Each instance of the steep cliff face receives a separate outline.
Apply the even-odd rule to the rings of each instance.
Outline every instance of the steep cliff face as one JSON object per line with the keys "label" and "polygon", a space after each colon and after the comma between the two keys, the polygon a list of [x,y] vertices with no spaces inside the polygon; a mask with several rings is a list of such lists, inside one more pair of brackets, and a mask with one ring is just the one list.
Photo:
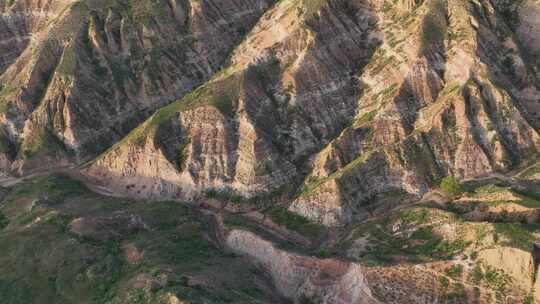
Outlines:
{"label": "steep cliff face", "polygon": [[233,75],[225,79],[213,81],[186,97],[183,101],[175,103],[159,111],[118,145],[101,157],[90,167],[89,172],[110,185],[114,185],[119,193],[149,197],[191,198],[205,189],[231,189],[244,194],[268,191],[285,183],[295,175],[295,168],[285,158],[281,158],[269,139],[258,134],[254,125],[246,116],[243,100],[254,98],[253,93],[257,94],[261,91],[260,87],[256,87],[248,80],[258,76],[252,70]]}
{"label": "steep cliff face", "polygon": [[[143,121],[152,110],[182,96],[207,79],[223,65],[229,52],[270,4],[271,0],[249,1],[126,1],[111,2],[105,1],[53,2],[49,5],[61,8],[51,21],[32,28],[34,38],[21,52],[19,56],[0,77],[2,85],[2,127],[7,135],[5,140],[17,147],[9,157],[15,161],[14,168],[23,171],[41,167],[44,159],[53,158],[79,162],[94,157]],[[20,31],[12,34],[6,40],[21,40],[29,30],[21,26]],[[44,9],[36,4],[25,9],[30,14],[40,15]],[[14,15],[20,5],[16,3],[5,10]]]}
{"label": "steep cliff face", "polygon": [[[156,188],[163,189],[158,195],[186,197],[208,190],[230,191],[247,197],[279,189],[297,180],[306,158],[335,136],[354,115],[358,96],[362,89],[354,75],[370,57],[379,42],[376,18],[371,5],[366,2],[332,1],[315,4],[303,1],[281,1],[265,14],[244,41],[233,53],[230,66],[214,77],[211,81],[183,99],[159,111],[124,141],[102,157],[90,168],[89,172],[99,172],[99,176],[132,192],[152,194]],[[148,150],[160,150],[158,159],[169,159],[167,166],[175,169],[164,175],[159,174],[161,166],[147,159]],[[160,130],[176,130],[176,139],[159,135]],[[145,144],[138,148],[132,146],[134,140]],[[133,162],[124,162],[129,158],[134,158]]]}
{"label": "steep cliff face", "polygon": [[[136,147],[128,139],[99,159],[88,171],[106,180],[119,191],[132,195],[190,198],[207,190],[231,191],[244,196],[265,195],[289,185],[301,184],[289,209],[326,225],[338,225],[365,218],[376,206],[375,202],[388,199],[389,194],[396,195],[397,199],[418,199],[448,174],[461,179],[472,179],[515,168],[537,154],[540,147],[538,98],[534,39],[526,39],[535,33],[535,23],[522,6],[537,7],[536,2],[512,3],[491,1],[467,2],[449,0],[381,2],[375,1],[333,0],[313,2],[301,1],[280,1],[262,17],[234,51],[228,67],[191,95],[160,111],[130,136],[143,144]],[[169,130],[175,137],[160,137],[158,130]]]}
{"label": "steep cliff face", "polygon": [[[26,293],[29,275],[38,266],[38,279],[45,293],[60,298],[80,292],[62,282],[81,282],[86,297],[122,303],[168,301],[292,303],[533,303],[540,300],[540,162],[540,1],[534,0],[7,0],[0,0],[0,187],[0,212],[0,242],[6,243],[5,273],[15,273],[0,281],[0,298],[19,299]],[[52,240],[21,263],[12,262],[35,239],[50,236]],[[78,265],[89,256],[103,257],[62,278],[60,271],[74,256]],[[93,271],[109,256],[121,264],[122,276],[112,269],[96,277]],[[81,180],[94,190],[116,199],[93,194],[67,177],[44,177],[47,168]],[[53,264],[43,259],[63,244]],[[117,197],[137,197],[139,203]],[[104,293],[103,284],[115,285]]]}
{"label": "steep cliff face", "polygon": [[[391,189],[419,196],[426,192],[435,181],[446,175],[453,175],[463,179],[477,178],[495,172],[502,172],[537,154],[540,143],[538,133],[537,88],[538,82],[534,74],[535,64],[522,55],[520,38],[513,34],[513,25],[500,15],[502,7],[493,6],[490,2],[464,4],[460,1],[427,1],[404,13],[390,6],[380,13],[384,15],[381,27],[385,29],[385,41],[359,79],[371,89],[360,98],[358,114],[350,127],[316,156],[312,171],[304,186],[304,190],[290,209],[327,224],[333,224],[349,220],[361,206]],[[334,216],[327,216],[329,204],[335,208]]]}
{"label": "steep cliff face", "polygon": [[60,13],[62,9],[72,1],[52,0],[47,1],[4,1],[0,2],[0,10],[1,14],[0,19],[0,73],[3,73],[23,52],[29,44],[32,38],[36,37],[37,32]]}

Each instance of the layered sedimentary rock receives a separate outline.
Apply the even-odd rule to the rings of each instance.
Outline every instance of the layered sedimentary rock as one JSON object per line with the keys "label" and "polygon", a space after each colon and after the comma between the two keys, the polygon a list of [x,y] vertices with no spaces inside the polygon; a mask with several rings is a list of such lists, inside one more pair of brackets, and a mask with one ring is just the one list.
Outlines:
{"label": "layered sedimentary rock", "polygon": [[[109,181],[120,191],[151,196],[158,188],[159,195],[186,197],[209,190],[229,191],[246,196],[268,193],[293,183],[300,174],[299,169],[305,164],[305,159],[334,137],[355,114],[357,98],[362,89],[354,75],[367,61],[380,41],[372,6],[367,2],[332,1],[316,4],[304,1],[281,1],[265,14],[244,41],[233,53],[230,66],[206,84],[185,98],[159,111],[148,121],[130,135],[125,142],[115,147],[96,162],[89,170],[90,174]],[[160,130],[167,130],[161,134],[171,135],[174,129],[177,136],[160,136]],[[149,153],[144,151],[156,151],[155,157],[147,158]],[[132,146],[134,137],[143,147]],[[167,159],[165,166],[157,163]],[[166,168],[167,174],[159,173]]]}
{"label": "layered sedimentary rock", "polygon": [[[64,179],[57,182],[2,177],[4,186],[25,185],[1,192],[8,195],[0,211],[0,230],[27,229],[43,224],[68,238],[93,239],[123,253],[134,280],[109,283],[124,288],[143,289],[149,302],[152,291],[174,303],[192,295],[190,290],[209,291],[202,299],[214,299],[215,290],[244,287],[238,276],[255,281],[249,290],[224,297],[223,302],[247,302],[247,297],[256,293],[274,303],[285,298],[295,303],[434,303],[532,303],[540,297],[538,220],[540,216],[540,146],[539,1],[530,0],[127,0],[0,0],[0,175],[25,175],[47,168],[70,167],[57,170],[77,178],[101,194],[142,198],[145,214],[119,211],[140,204],[83,193],[72,198],[81,186]],[[164,257],[194,268],[203,263],[205,276],[173,268],[178,278],[162,284],[146,266],[147,259]],[[48,204],[60,210],[92,209],[69,220],[57,212],[36,217]],[[152,242],[143,245],[133,237],[141,232]],[[44,284],[58,291],[49,281],[55,274],[46,272]],[[216,267],[216,260],[235,264],[228,268]],[[171,242],[163,242],[159,234],[170,234]]]}
{"label": "layered sedimentary rock", "polygon": [[[512,34],[517,25],[507,16],[513,16],[534,29],[534,22],[524,16],[520,6],[494,2],[426,1],[391,4],[373,1],[333,0],[314,3],[303,1],[281,1],[265,14],[234,52],[229,66],[204,86],[174,106],[160,111],[135,133],[143,145],[137,148],[126,140],[94,163],[89,172],[107,180],[124,193],[187,198],[210,189],[225,190],[246,196],[263,195],[287,185],[301,184],[290,209],[320,223],[336,225],[364,218],[374,202],[390,192],[419,198],[444,176],[453,175],[461,179],[471,179],[509,170],[537,154],[539,148],[536,62],[523,55],[521,48],[529,31],[522,30],[520,35]],[[175,130],[177,141],[168,137],[160,139],[158,129]],[[191,126],[205,124],[205,132],[195,131]]]}
{"label": "layered sedimentary rock", "polygon": [[[27,15],[56,14],[56,18],[34,19],[19,31],[6,33],[3,42],[20,41],[17,59],[4,59],[0,138],[3,171],[27,172],[41,167],[82,163],[111,148],[90,164],[86,175],[98,178],[119,194],[145,197],[189,199],[214,190],[247,197],[284,193],[291,195],[291,210],[325,225],[338,225],[365,218],[378,207],[377,202],[420,197],[447,175],[466,180],[510,171],[537,155],[540,147],[538,73],[535,12],[539,5],[535,2],[441,0],[384,2],[372,0],[278,1],[225,1],[133,2],[125,0],[110,5],[107,1],[77,2],[17,3],[1,7],[6,14],[25,11]],[[138,123],[165,104],[143,124]],[[34,36],[31,43],[20,37]]]}
{"label": "layered sedimentary rock", "polygon": [[[392,189],[420,196],[441,177],[451,175],[464,179],[482,177],[497,171],[505,171],[537,153],[540,143],[538,133],[537,99],[536,78],[528,70],[517,46],[521,42],[512,33],[512,27],[491,3],[471,3],[464,5],[459,1],[427,1],[423,4],[401,16],[397,10],[388,10],[383,18],[386,42],[378,49],[372,62],[362,73],[361,80],[371,88],[359,101],[359,112],[351,127],[343,131],[341,135],[317,155],[312,171],[299,198],[293,204],[291,209],[323,223],[330,224],[349,221],[362,204],[367,204],[376,196]],[[329,206],[333,206],[333,215],[329,217]]]}
{"label": "layered sedimentary rock", "polygon": [[[96,156],[135,127],[156,108],[182,96],[207,79],[223,65],[230,51],[271,3],[271,0],[249,1],[125,1],[112,2],[104,1],[66,1],[34,2],[18,3],[4,7],[6,28],[16,27],[16,32],[6,31],[4,42],[19,41],[20,46],[13,47],[13,55],[6,53],[2,69],[4,73],[0,76],[2,109],[3,150],[8,158],[15,161],[13,169],[23,172],[42,167],[46,158],[77,163]],[[49,13],[48,7],[54,18],[42,19],[26,17],[18,25],[14,20],[18,15],[38,16]],[[26,41],[31,30],[32,42]]]}
{"label": "layered sedimentary rock", "polygon": [[46,1],[0,1],[0,73],[4,72],[6,68],[13,63],[29,44],[32,38],[35,38],[40,29],[57,16],[65,6],[74,1],[66,0],[50,0]]}
{"label": "layered sedimentary rock", "polygon": [[361,265],[329,259],[322,260],[315,258],[297,255],[275,248],[273,244],[249,232],[240,230],[233,230],[227,235],[226,246],[235,252],[249,257],[265,271],[269,273],[278,291],[285,297],[297,303],[313,302],[332,303],[379,303],[372,295],[363,275]]}

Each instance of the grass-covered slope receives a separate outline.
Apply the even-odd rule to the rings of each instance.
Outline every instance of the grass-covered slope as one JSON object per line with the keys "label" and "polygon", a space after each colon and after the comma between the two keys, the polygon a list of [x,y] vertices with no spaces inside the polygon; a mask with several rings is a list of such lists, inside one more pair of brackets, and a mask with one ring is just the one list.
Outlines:
{"label": "grass-covered slope", "polygon": [[23,182],[10,189],[0,206],[0,302],[6,304],[27,303],[100,303],[192,303],[272,303],[272,292],[259,272],[242,258],[222,251],[211,242],[208,236],[209,228],[201,215],[181,204],[165,202],[136,202],[99,196],[90,192],[81,183],[62,176],[48,176],[33,179]]}

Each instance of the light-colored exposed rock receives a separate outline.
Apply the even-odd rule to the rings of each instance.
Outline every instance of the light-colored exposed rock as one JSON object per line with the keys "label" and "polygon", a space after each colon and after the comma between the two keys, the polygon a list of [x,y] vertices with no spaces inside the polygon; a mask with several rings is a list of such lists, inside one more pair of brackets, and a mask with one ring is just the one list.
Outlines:
{"label": "light-colored exposed rock", "polygon": [[[20,173],[31,171],[46,163],[51,155],[77,163],[93,158],[120,139],[141,122],[154,110],[182,96],[208,79],[221,68],[229,53],[242,36],[271,4],[271,0],[243,1],[179,1],[169,6],[169,1],[161,0],[155,3],[151,1],[117,2],[112,6],[106,1],[28,1],[23,14],[51,14],[51,21],[35,27],[31,42],[26,42],[15,61],[8,53],[5,66],[0,65],[0,81],[2,85],[0,127],[7,135],[8,142],[17,147],[18,153],[9,157],[17,160],[12,168]],[[6,13],[15,14],[20,1]]]}
{"label": "light-colored exposed rock", "polygon": [[47,26],[30,26],[21,33],[8,33],[1,37],[8,43],[17,37],[33,35],[32,42],[21,42],[16,60],[6,54],[5,69],[0,78],[5,109],[0,116],[1,167],[22,173],[60,163],[64,166],[88,160],[114,144],[159,107],[203,84],[198,90],[160,110],[92,164],[85,174],[96,177],[119,195],[159,198],[190,199],[212,189],[247,196],[262,196],[282,190],[296,195],[289,209],[324,225],[341,225],[366,218],[381,197],[398,193],[396,204],[405,197],[421,198],[443,177],[451,174],[461,179],[475,179],[498,172],[506,172],[538,154],[540,147],[537,63],[535,59],[537,1],[475,1],[444,0],[423,1],[333,0],[235,1],[174,1],[162,6],[140,1],[129,11],[120,4],[110,7],[102,1],[83,2],[55,1],[19,3],[1,10],[7,14],[58,14]]}
{"label": "light-colored exposed rock", "polygon": [[3,1],[0,5],[0,74],[4,72],[6,68],[16,60],[31,42],[32,38],[37,38],[37,32],[59,13],[68,5],[74,2],[73,0],[48,0],[46,1]]}
{"label": "light-colored exposed rock", "polygon": [[134,243],[130,242],[122,244],[122,248],[125,260],[129,263],[132,264],[137,262],[142,258],[143,258],[145,253],[138,248]]}
{"label": "light-colored exposed rock", "polygon": [[532,287],[535,266],[531,253],[516,248],[506,247],[500,247],[496,248],[483,250],[478,253],[478,259],[491,267],[502,270],[509,275],[515,280],[515,286],[519,286],[525,292],[529,291]]}
{"label": "light-colored exposed rock", "polygon": [[117,212],[109,216],[97,217],[88,216],[74,219],[69,225],[71,232],[79,236],[102,241],[117,240],[124,238],[128,234],[137,231],[150,229],[143,221],[140,216],[138,216],[121,212]]}
{"label": "light-colored exposed rock", "polygon": [[[190,197],[207,189],[229,190],[247,196],[266,193],[287,186],[298,176],[298,163],[341,129],[344,123],[354,115],[357,82],[353,74],[359,66],[358,62],[369,57],[378,39],[370,35],[376,32],[376,21],[369,4],[354,3],[352,8],[341,0],[330,6],[321,5],[319,24],[309,12],[301,13],[310,6],[301,1],[282,1],[266,13],[245,40],[235,51],[231,60],[232,64],[203,87],[169,108],[158,111],[156,117],[167,117],[157,124],[172,126],[171,132],[185,130],[176,142],[152,137],[153,131],[147,133],[146,144],[184,146],[183,151],[171,149],[168,158],[172,164],[181,157],[185,166],[176,166],[176,175],[185,178],[178,186],[184,189],[178,197]],[[120,145],[95,164],[88,172],[99,172],[113,183],[121,183],[120,189],[130,179],[160,179],[159,175],[142,175],[133,170],[125,170],[126,166],[137,168],[148,164],[117,161],[111,154],[133,149]],[[181,120],[174,124],[174,115],[166,114],[176,110]],[[145,187],[152,192],[155,188],[150,181]],[[128,177],[125,183],[119,182],[118,176]],[[297,22],[297,14],[303,14],[302,18]],[[163,195],[155,192],[147,195]],[[295,23],[290,26],[286,25],[289,21]]]}
{"label": "light-colored exposed rock", "polygon": [[154,136],[141,138],[142,146],[132,141],[128,144],[120,145],[95,163],[87,172],[95,177],[99,177],[104,184],[114,187],[116,192],[140,197],[169,198],[191,198],[206,189],[214,189],[231,191],[247,196],[277,188],[287,182],[294,174],[294,167],[286,162],[279,162],[266,163],[273,168],[263,175],[255,171],[272,151],[265,151],[253,144],[255,140],[261,142],[249,121],[240,121],[239,126],[232,123],[216,108],[205,106],[180,113],[168,126],[161,126],[164,130],[156,130]]}
{"label": "light-colored exposed rock", "polygon": [[534,284],[533,289],[534,287],[534,292],[533,296],[536,301],[539,302],[540,302],[540,266],[537,265],[536,274],[535,281],[534,279]]}
{"label": "light-colored exposed rock", "polygon": [[299,303],[308,300],[325,303],[379,303],[372,296],[370,291],[366,284],[361,265],[328,259],[321,260],[316,258],[297,255],[275,248],[273,244],[249,232],[240,230],[232,230],[227,237],[226,244],[231,250],[249,257],[257,264],[269,273],[278,291],[287,298]]}
{"label": "light-colored exposed rock", "polygon": [[185,302],[178,299],[178,297],[171,293],[168,293],[164,295],[163,298],[166,302],[164,303],[171,304],[184,304]]}
{"label": "light-colored exposed rock", "polygon": [[[510,35],[505,29],[492,26],[477,16],[472,5],[464,7],[460,1],[439,1],[440,6],[430,5],[438,1],[425,1],[409,18],[406,26],[395,25],[390,17],[400,14],[393,10],[380,11],[381,28],[386,29],[386,39],[362,74],[360,80],[371,88],[359,101],[359,112],[350,130],[346,130],[315,157],[311,174],[306,180],[303,192],[290,209],[319,222],[335,225],[340,222],[329,222],[320,215],[330,212],[316,207],[327,201],[328,209],[340,210],[347,209],[342,220],[363,218],[352,214],[362,205],[369,202],[376,195],[394,189],[400,189],[419,197],[433,186],[433,181],[445,175],[454,175],[465,179],[485,176],[495,171],[508,169],[516,160],[536,154],[540,146],[540,141],[533,109],[527,106],[534,98],[523,95],[527,90],[517,93],[523,85],[513,82],[517,77],[498,74],[497,79],[485,76],[496,70],[505,70],[500,60],[515,61],[504,56],[519,56],[514,47],[516,43],[510,36],[511,43],[497,43],[494,35]],[[436,41],[421,32],[437,30],[425,28],[426,22],[435,22],[442,32]],[[528,82],[527,71],[516,66],[512,69],[522,82]],[[495,14],[496,8],[486,3],[488,13]],[[493,49],[504,50],[508,55],[497,54]],[[505,87],[497,86],[502,81]],[[375,159],[370,153],[380,156]]]}
{"label": "light-colored exposed rock", "polygon": [[325,225],[339,225],[368,217],[366,211],[381,197],[397,193],[418,199],[447,174],[463,179],[472,179],[506,171],[537,153],[540,146],[534,103],[537,98],[534,76],[524,67],[528,59],[520,55],[518,38],[511,35],[510,26],[494,26],[491,22],[506,5],[486,1],[472,2],[465,6],[459,1],[398,1],[399,9],[379,1],[329,0],[310,5],[303,1],[279,1],[265,13],[233,53],[230,65],[199,90],[170,107],[159,111],[149,125],[163,125],[177,140],[159,138],[159,133],[143,131],[144,149],[131,147],[133,141],[126,141],[110,151],[87,171],[90,176],[99,171],[99,176],[121,194],[190,198],[209,189],[227,190],[247,196],[264,195],[302,179],[303,183],[289,209]]}

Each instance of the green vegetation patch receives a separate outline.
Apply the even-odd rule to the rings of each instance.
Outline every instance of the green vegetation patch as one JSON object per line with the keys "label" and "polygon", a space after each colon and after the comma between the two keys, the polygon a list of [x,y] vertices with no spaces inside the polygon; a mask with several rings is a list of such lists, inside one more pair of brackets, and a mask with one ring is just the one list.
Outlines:
{"label": "green vegetation patch", "polygon": [[310,177],[303,186],[300,192],[299,197],[308,196],[313,193],[317,190],[323,189],[325,183],[334,179],[338,179],[352,170],[363,164],[373,156],[374,152],[370,150],[369,152],[363,153],[342,168],[339,169],[325,177],[317,178]]}
{"label": "green vegetation patch", "polygon": [[495,232],[502,237],[498,237],[499,241],[500,242],[505,245],[514,247],[529,251],[533,249],[534,244],[536,240],[530,231],[523,228],[520,224],[508,223],[495,223]]}
{"label": "green vegetation patch", "polygon": [[7,201],[11,201],[23,198],[30,198],[43,197],[50,201],[61,201],[69,196],[82,195],[88,191],[85,185],[81,182],[70,178],[64,175],[59,174],[55,175],[34,178],[15,185],[10,193],[5,199]]}
{"label": "green vegetation patch", "polygon": [[463,240],[449,241],[444,239],[434,233],[432,227],[422,227],[414,232],[410,237],[400,237],[390,234],[386,231],[379,229],[372,231],[370,235],[375,246],[369,248],[366,254],[370,258],[381,261],[391,261],[393,256],[399,256],[403,255],[408,257],[412,261],[429,261],[435,259],[449,259],[456,255],[461,253],[469,244]]}
{"label": "green vegetation patch", "polygon": [[404,211],[399,215],[402,220],[409,223],[414,223],[421,224],[426,223],[429,219],[429,211],[426,209],[414,209],[412,210]]}
{"label": "green vegetation patch", "polygon": [[520,178],[528,178],[540,173],[540,163],[539,163],[528,168],[519,175]]}
{"label": "green vegetation patch", "polygon": [[150,21],[154,18],[162,19],[167,17],[167,12],[165,8],[167,7],[167,2],[159,0],[130,0],[128,3],[134,23],[138,23],[148,25]]}
{"label": "green vegetation patch", "polygon": [[7,227],[9,223],[9,219],[3,214],[0,211],[0,230],[1,230]]}
{"label": "green vegetation patch", "polygon": [[258,197],[254,197],[248,198],[241,195],[239,195],[227,190],[211,189],[207,189],[204,194],[207,198],[219,200],[224,201],[229,201],[236,204],[256,204],[257,202],[260,198]]}
{"label": "green vegetation patch", "polygon": [[324,230],[323,226],[310,222],[307,218],[292,212],[283,207],[279,206],[274,206],[267,211],[267,213],[271,218],[274,223],[285,226],[288,229],[293,230],[303,235],[310,237],[316,237],[321,235]]}
{"label": "green vegetation patch", "polygon": [[73,75],[75,72],[77,68],[77,59],[76,55],[74,42],[72,41],[71,43],[67,45],[64,49],[59,63],[56,71],[61,74],[66,75]]}
{"label": "green vegetation patch", "polygon": [[460,184],[458,180],[453,176],[448,176],[444,178],[443,178],[440,184],[440,188],[449,196],[452,198],[454,198],[460,195],[463,191],[463,189]]}
{"label": "green vegetation patch", "polygon": [[[67,233],[64,226],[59,226],[57,219],[52,219],[22,230],[0,233],[0,245],[3,253],[0,257],[0,271],[2,275],[0,282],[0,297],[5,304],[24,303],[89,303],[89,299],[96,299],[95,303],[99,303],[97,299],[99,295],[107,290],[109,284],[113,282],[118,274],[121,262],[118,256],[104,247],[80,243]],[[92,260],[85,260],[85,256],[92,255]],[[77,302],[87,298],[87,302]]]}
{"label": "green vegetation patch", "polygon": [[484,270],[483,278],[484,282],[489,288],[495,292],[497,303],[502,303],[506,300],[506,296],[510,293],[510,289],[512,278],[507,274],[500,270],[487,266],[483,266]]}
{"label": "green vegetation patch", "polygon": [[509,287],[512,280],[511,277],[502,271],[481,263],[476,263],[474,267],[471,270],[468,276],[468,280],[472,283],[476,285],[483,285],[491,290],[495,293],[495,297],[496,303],[503,303],[510,291]]}
{"label": "green vegetation patch", "polygon": [[17,87],[8,83],[7,83],[3,85],[0,84],[0,112],[5,112],[8,108],[9,101],[8,97],[17,91]]}
{"label": "green vegetation patch", "polygon": [[532,208],[540,208],[540,202],[538,199],[539,197],[537,193],[521,189],[520,190],[512,188],[511,186],[507,186],[496,184],[491,183],[486,185],[483,185],[475,189],[470,189],[468,195],[477,198],[481,198],[487,195],[489,195],[507,192],[515,197],[515,199],[507,200],[496,200],[487,202],[485,203],[491,205],[510,204],[517,204],[525,207]]}
{"label": "green vegetation patch", "polygon": [[233,116],[243,80],[243,75],[235,74],[219,80],[211,81],[195,90],[183,98],[160,109],[155,113],[146,121],[140,126],[131,132],[126,139],[136,143],[142,144],[146,141],[146,136],[156,130],[158,126],[182,112],[194,109],[202,106],[209,105],[214,107],[220,111],[225,117],[229,117]]}
{"label": "green vegetation patch", "polygon": [[463,272],[463,266],[458,264],[453,265],[445,270],[445,274],[450,277],[455,279],[460,278]]}
{"label": "green vegetation patch", "polygon": [[[80,183],[63,176],[45,176],[25,181],[15,186],[2,204],[1,211],[9,217],[11,229],[0,230],[0,273],[0,297],[2,304],[28,304],[71,303],[106,304],[161,303],[173,295],[185,303],[269,303],[268,296],[256,283],[255,276],[263,276],[253,267],[249,266],[243,258],[223,251],[214,245],[209,236],[209,226],[197,211],[177,202],[139,202],[103,197],[89,192]],[[125,216],[142,221],[146,228],[136,229],[126,229],[113,223],[105,228],[100,225],[96,226],[97,233],[101,233],[100,229],[114,229],[113,239],[104,239],[71,233],[70,222],[79,217],[114,218],[114,216]],[[21,203],[31,201],[40,196],[54,197],[63,203],[46,204],[29,209],[27,204]],[[140,254],[136,261],[128,257],[125,244],[131,244]],[[22,221],[30,215],[32,219]],[[209,278],[201,280],[192,278]]]}
{"label": "green vegetation patch", "polygon": [[53,154],[57,153],[61,151],[67,151],[65,145],[59,138],[55,136],[48,130],[40,128],[29,133],[30,135],[24,139],[19,152],[23,158],[28,159],[36,156],[40,154]]}
{"label": "green vegetation patch", "polygon": [[354,241],[360,238],[366,238],[367,242],[359,257],[362,262],[380,264],[389,264],[406,259],[413,263],[420,263],[437,260],[448,260],[464,252],[472,244],[461,239],[453,240],[447,239],[436,232],[435,225],[441,225],[441,223],[459,221],[450,213],[431,208],[415,208],[390,215],[382,219],[366,223],[359,226],[345,239],[339,242],[333,250],[346,253],[354,245]]}
{"label": "green vegetation patch", "polygon": [[377,112],[376,110],[372,110],[374,111],[367,112],[362,115],[354,121],[354,124],[357,126],[361,126],[369,123],[374,120],[377,114]]}
{"label": "green vegetation patch", "polygon": [[422,43],[424,48],[430,45],[443,42],[445,38],[447,33],[446,0],[428,0],[428,11],[423,21],[422,28]]}

